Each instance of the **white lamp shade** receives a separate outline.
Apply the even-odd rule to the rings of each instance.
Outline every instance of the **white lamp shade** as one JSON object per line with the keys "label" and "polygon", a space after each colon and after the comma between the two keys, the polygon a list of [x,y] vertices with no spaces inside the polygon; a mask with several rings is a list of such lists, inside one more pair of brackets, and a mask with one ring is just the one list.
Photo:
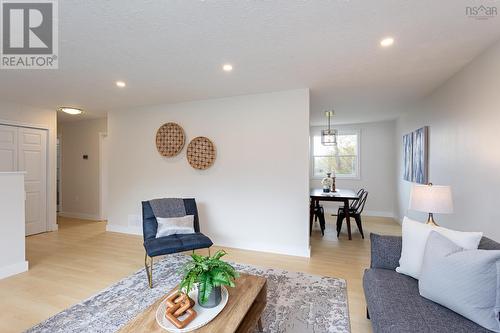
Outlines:
{"label": "white lamp shade", "polygon": [[411,192],[410,199],[409,209],[429,213],[439,213],[444,214],[453,213],[453,205],[451,187],[449,186],[423,185],[414,185]]}

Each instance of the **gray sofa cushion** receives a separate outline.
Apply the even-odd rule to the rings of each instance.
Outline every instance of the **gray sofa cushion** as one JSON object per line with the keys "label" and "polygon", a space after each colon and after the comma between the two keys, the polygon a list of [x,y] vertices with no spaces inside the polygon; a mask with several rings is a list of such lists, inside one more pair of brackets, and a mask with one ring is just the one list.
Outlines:
{"label": "gray sofa cushion", "polygon": [[399,260],[401,256],[402,246],[402,238],[399,236],[383,236],[376,234],[370,233],[371,249],[371,268],[383,268],[393,270],[399,266]]}
{"label": "gray sofa cushion", "polygon": [[367,269],[364,274],[363,283],[368,308],[372,322],[374,333],[405,332],[452,332],[456,333],[461,332],[491,332],[450,310],[420,296],[418,290],[418,281],[408,276],[386,269]]}
{"label": "gray sofa cushion", "polygon": [[483,237],[480,242],[478,249],[489,250],[500,250],[500,243],[498,243],[488,238],[484,237]]}

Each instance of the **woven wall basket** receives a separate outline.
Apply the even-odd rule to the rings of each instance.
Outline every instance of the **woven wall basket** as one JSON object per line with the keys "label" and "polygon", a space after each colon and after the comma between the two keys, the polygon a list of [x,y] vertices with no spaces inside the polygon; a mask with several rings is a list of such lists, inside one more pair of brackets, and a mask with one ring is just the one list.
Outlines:
{"label": "woven wall basket", "polygon": [[190,165],[194,168],[199,170],[203,170],[208,168],[214,163],[216,156],[216,150],[214,145],[208,138],[199,136],[193,139],[189,144],[187,148],[187,158]]}
{"label": "woven wall basket", "polygon": [[175,123],[166,123],[159,128],[156,135],[156,146],[159,153],[163,156],[167,157],[171,157],[175,156],[179,154],[183,148],[185,143],[185,135],[184,131],[182,127]]}

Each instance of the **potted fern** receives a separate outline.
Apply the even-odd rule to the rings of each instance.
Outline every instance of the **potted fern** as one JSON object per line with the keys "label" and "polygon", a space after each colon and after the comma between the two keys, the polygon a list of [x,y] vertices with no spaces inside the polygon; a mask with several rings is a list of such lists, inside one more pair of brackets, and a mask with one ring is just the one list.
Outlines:
{"label": "potted fern", "polygon": [[221,302],[221,285],[235,287],[234,279],[240,276],[237,271],[229,264],[219,259],[227,253],[223,250],[219,250],[212,256],[203,256],[192,253],[191,257],[193,259],[184,265],[183,272],[183,278],[179,286],[180,290],[182,290],[188,295],[195,284],[198,284],[198,302],[200,306],[207,308],[215,307]]}

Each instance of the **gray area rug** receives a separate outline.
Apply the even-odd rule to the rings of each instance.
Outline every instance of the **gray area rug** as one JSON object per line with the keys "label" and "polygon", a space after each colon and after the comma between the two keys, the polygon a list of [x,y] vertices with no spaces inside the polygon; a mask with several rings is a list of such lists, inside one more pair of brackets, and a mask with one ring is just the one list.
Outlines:
{"label": "gray area rug", "polygon": [[[268,303],[262,318],[264,328],[264,332],[282,332],[293,333],[312,332],[316,333],[325,332],[341,333],[350,331],[346,283],[343,279],[331,278],[264,268],[241,264],[233,264],[238,271],[266,277],[268,281]],[[147,284],[146,273],[143,269],[111,286],[100,293],[50,318],[27,331],[31,333],[38,332],[54,333],[59,332],[75,332],[114,333],[159,298],[166,295],[180,280],[180,268],[190,258],[182,254],[173,254],[165,257],[154,266],[154,288],[150,289]]]}

